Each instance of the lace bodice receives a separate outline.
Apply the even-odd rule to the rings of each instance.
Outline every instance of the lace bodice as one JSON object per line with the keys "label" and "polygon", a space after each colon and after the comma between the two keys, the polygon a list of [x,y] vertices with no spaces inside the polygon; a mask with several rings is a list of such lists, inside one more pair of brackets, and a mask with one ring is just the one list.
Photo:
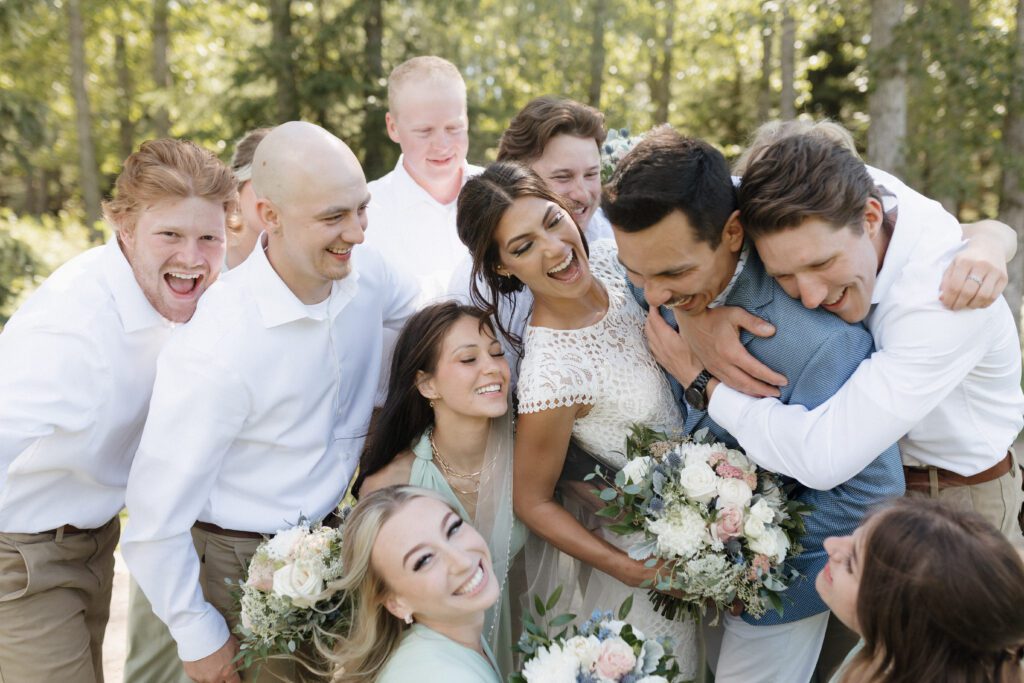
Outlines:
{"label": "lace bodice", "polygon": [[592,244],[589,262],[592,273],[605,286],[609,301],[608,311],[601,321],[581,329],[565,330],[528,326],[524,340],[524,355],[518,385],[519,413],[528,413],[577,404],[593,405],[588,415],[575,421],[573,435],[582,447],[611,467],[618,469],[625,465],[624,446],[631,425],[636,423],[671,432],[681,429],[682,420],[663,372],[651,355],[643,333],[645,314],[626,288],[624,271],[616,259],[614,241],[602,240]]}

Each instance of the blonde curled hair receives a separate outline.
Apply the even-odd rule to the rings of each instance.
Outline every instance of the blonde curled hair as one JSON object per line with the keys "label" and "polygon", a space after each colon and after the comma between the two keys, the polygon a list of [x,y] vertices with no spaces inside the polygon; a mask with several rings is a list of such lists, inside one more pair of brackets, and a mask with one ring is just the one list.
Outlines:
{"label": "blonde curled hair", "polygon": [[408,502],[417,498],[431,498],[441,501],[451,509],[451,503],[436,491],[410,486],[393,486],[378,490],[362,498],[347,518],[345,524],[342,555],[345,569],[342,588],[350,594],[352,609],[347,634],[337,636],[333,651],[322,653],[328,661],[332,683],[362,683],[376,680],[384,665],[398,646],[406,626],[402,621],[387,611],[385,606],[390,590],[371,563],[372,550],[383,525]]}
{"label": "blonde curled hair", "polygon": [[733,173],[741,177],[751,165],[758,159],[765,149],[774,143],[785,138],[798,135],[807,135],[816,136],[837,143],[852,153],[855,157],[859,156],[852,133],[840,124],[829,119],[814,121],[796,119],[786,121],[774,120],[764,123],[755,130],[747,147],[733,164]]}
{"label": "blonde curled hair", "polygon": [[229,168],[211,152],[190,141],[165,138],[145,142],[125,160],[122,171],[116,180],[114,196],[103,202],[104,217],[118,232],[131,234],[134,230],[140,213],[147,207],[162,201],[198,197],[222,204],[229,216],[234,213],[237,202],[237,191],[234,176]]}

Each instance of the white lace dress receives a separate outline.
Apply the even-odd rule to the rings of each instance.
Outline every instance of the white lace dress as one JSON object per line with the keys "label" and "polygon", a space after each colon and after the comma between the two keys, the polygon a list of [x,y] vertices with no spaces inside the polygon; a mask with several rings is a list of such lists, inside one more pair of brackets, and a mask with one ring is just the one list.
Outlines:
{"label": "white lace dress", "polygon": [[[601,321],[582,329],[564,330],[528,326],[524,340],[524,354],[518,384],[519,413],[529,413],[577,404],[593,406],[587,415],[575,421],[572,434],[579,444],[600,461],[616,471],[625,465],[624,443],[632,425],[639,423],[667,432],[680,431],[683,421],[663,372],[650,353],[643,332],[646,315],[627,289],[624,270],[616,259],[614,241],[604,240],[591,244],[590,269],[608,293],[609,309]],[[583,616],[588,616],[593,609],[614,610],[631,594],[635,595],[628,620],[649,636],[670,636],[677,642],[675,651],[686,679],[694,678],[697,660],[695,627],[691,622],[669,622],[652,608],[645,589],[634,589],[594,569],[583,590]],[[598,527],[594,531],[616,546],[627,550],[633,540]],[[594,517],[581,521],[593,528]]]}

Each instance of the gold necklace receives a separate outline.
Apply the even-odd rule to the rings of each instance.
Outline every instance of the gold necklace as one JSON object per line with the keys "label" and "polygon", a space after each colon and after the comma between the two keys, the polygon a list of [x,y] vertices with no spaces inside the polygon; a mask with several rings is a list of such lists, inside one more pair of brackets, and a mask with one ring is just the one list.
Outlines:
{"label": "gold necklace", "polygon": [[[483,467],[478,472],[465,474],[457,471],[441,457],[433,437],[433,428],[427,436],[431,447],[433,460],[437,464],[455,492],[465,495],[474,495],[479,492],[480,484],[479,478],[483,471]],[[465,490],[456,486],[452,479],[453,478],[466,480],[471,482],[475,479],[475,487]]]}

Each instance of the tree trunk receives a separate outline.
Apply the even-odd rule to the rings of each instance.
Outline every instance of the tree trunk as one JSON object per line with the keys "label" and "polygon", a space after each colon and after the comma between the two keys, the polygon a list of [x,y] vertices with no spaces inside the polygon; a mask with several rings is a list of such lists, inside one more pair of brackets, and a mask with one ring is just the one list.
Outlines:
{"label": "tree trunk", "polygon": [[671,85],[673,74],[674,28],[676,21],[676,0],[667,0],[665,18],[665,33],[662,45],[660,64],[652,98],[655,105],[654,124],[667,123],[669,114],[669,106],[671,98]]}
{"label": "tree trunk", "polygon": [[1024,0],[1018,0],[1016,10],[1016,32],[1011,73],[1010,94],[1007,104],[1003,134],[1003,159],[999,211],[999,218],[1013,228],[1017,234],[1017,253],[1009,265],[1009,282],[1004,293],[1012,311],[1019,333],[1021,321],[1022,291],[1024,287],[1024,79],[1024,7]]}
{"label": "tree trunk", "polygon": [[119,104],[119,153],[122,160],[128,157],[134,150],[134,123],[131,118],[131,105],[134,95],[132,77],[127,58],[126,40],[122,29],[115,37],[115,68],[117,76]]}
{"label": "tree trunk", "polygon": [[383,34],[383,0],[367,0],[364,22],[366,75],[364,79],[365,113],[363,123],[364,171],[369,179],[379,178],[387,171],[385,159],[387,147],[389,143],[386,132],[386,92],[384,87],[385,79],[382,54]]}
{"label": "tree trunk", "polygon": [[168,19],[169,13],[168,0],[153,0],[152,41],[152,73],[154,84],[159,97],[159,102],[152,116],[155,137],[161,138],[170,136],[170,122],[168,109],[166,103],[169,99],[171,82],[168,64],[169,38]]}
{"label": "tree trunk", "polygon": [[72,81],[71,85],[75,104],[79,160],[79,182],[85,208],[85,217],[90,239],[96,244],[103,241],[103,232],[96,227],[101,217],[99,175],[91,128],[91,114],[86,83],[86,69],[84,25],[81,10],[80,0],[66,0],[66,5],[69,28],[69,41]]}
{"label": "tree trunk", "polygon": [[300,111],[296,69],[292,51],[292,27],[291,0],[270,0],[269,5],[272,28],[272,48],[276,85],[276,103],[278,121],[282,122],[300,119]]}
{"label": "tree trunk", "polygon": [[796,24],[788,2],[783,4],[781,46],[781,77],[782,81],[780,99],[780,118],[784,120],[794,119],[796,115],[795,104],[795,58]]}
{"label": "tree trunk", "polygon": [[773,65],[773,44],[775,35],[774,28],[774,15],[766,12],[764,16],[765,24],[762,29],[762,68],[760,78],[760,84],[758,100],[758,124],[770,119],[772,96],[771,77]]}
{"label": "tree trunk", "polygon": [[608,0],[595,0],[592,15],[593,20],[591,34],[590,65],[590,80],[588,92],[588,103],[599,110],[601,102],[601,95],[606,56],[605,37],[605,23],[607,18]]}
{"label": "tree trunk", "polygon": [[872,75],[873,85],[868,104],[870,120],[867,155],[872,165],[898,175],[903,172],[905,160],[905,142],[907,127],[907,70],[905,57],[894,55],[893,46],[895,33],[903,18],[905,4],[904,0],[871,0],[871,37],[868,60]]}

